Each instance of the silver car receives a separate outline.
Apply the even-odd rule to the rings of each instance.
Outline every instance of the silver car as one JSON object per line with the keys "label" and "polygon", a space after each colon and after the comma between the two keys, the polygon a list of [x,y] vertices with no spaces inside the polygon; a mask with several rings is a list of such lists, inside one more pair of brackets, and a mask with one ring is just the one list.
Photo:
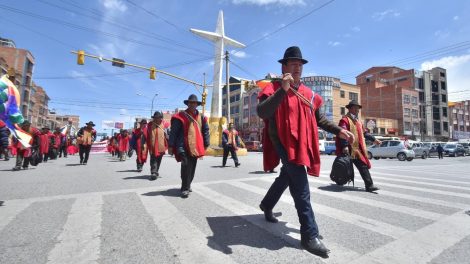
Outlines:
{"label": "silver car", "polygon": [[417,157],[421,157],[422,159],[426,159],[429,155],[429,148],[425,145],[423,143],[417,142],[413,142],[411,143],[410,144],[411,149],[412,148],[415,153],[416,158]]}
{"label": "silver car", "polygon": [[405,142],[400,140],[387,140],[382,142],[380,145],[375,145],[368,148],[368,159],[376,158],[374,159],[384,158],[398,158],[398,160],[403,161],[408,160],[406,161],[411,161],[415,158],[415,153],[411,147],[412,146],[405,146]]}

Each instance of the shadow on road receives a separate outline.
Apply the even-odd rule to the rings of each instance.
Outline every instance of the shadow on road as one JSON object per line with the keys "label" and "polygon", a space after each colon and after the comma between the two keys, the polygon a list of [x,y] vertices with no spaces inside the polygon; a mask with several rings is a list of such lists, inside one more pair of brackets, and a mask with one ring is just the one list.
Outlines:
{"label": "shadow on road", "polygon": [[357,187],[349,186],[341,186],[334,184],[333,184],[326,186],[322,186],[318,187],[318,189],[326,191],[335,192],[356,191],[357,192],[364,192],[364,190]]}
{"label": "shadow on road", "polygon": [[149,176],[145,175],[138,175],[140,176],[136,176],[121,178],[125,180],[141,179],[148,180],[149,178]]}
{"label": "shadow on road", "polygon": [[222,168],[231,167],[229,166],[223,166],[219,165],[217,166],[211,166],[211,168]]}
{"label": "shadow on road", "polygon": [[0,206],[3,206],[4,202],[5,201],[0,201]]}
{"label": "shadow on road", "polygon": [[[297,248],[296,246],[292,245],[285,240],[276,236],[270,234],[250,222],[265,221],[262,214],[257,214],[255,215],[246,215],[242,217],[238,216],[207,217],[207,221],[213,233],[213,236],[208,237],[208,246],[225,254],[232,254],[231,246],[242,245],[257,248],[265,248],[269,250],[278,250],[284,247],[290,247]],[[276,233],[280,236],[286,236],[291,232],[298,233],[299,230],[286,227],[286,222],[280,222],[270,227],[276,228]]]}
{"label": "shadow on road", "polygon": [[118,172],[139,172],[136,170],[121,170],[119,171],[115,171]]}
{"label": "shadow on road", "polygon": [[172,189],[169,189],[164,191],[160,191],[150,192],[142,194],[142,195],[149,196],[160,196],[158,195],[173,197],[180,197],[181,195],[181,190],[176,188]]}
{"label": "shadow on road", "polygon": [[272,172],[258,171],[252,171],[248,173],[251,174],[269,174],[276,173],[276,171]]}
{"label": "shadow on road", "polygon": [[71,164],[67,164],[64,166],[80,166],[82,165],[78,163],[75,163]]}

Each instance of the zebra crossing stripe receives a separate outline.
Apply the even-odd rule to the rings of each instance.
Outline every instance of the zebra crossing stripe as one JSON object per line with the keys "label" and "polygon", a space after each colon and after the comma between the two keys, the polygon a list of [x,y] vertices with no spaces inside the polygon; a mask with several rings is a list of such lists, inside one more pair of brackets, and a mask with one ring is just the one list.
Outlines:
{"label": "zebra crossing stripe", "polygon": [[98,263],[100,252],[100,241],[103,199],[101,195],[89,195],[89,196],[76,199],[72,207],[67,220],[63,228],[63,232],[58,237],[58,242],[53,249],[49,252],[48,259],[49,264],[55,263],[59,264],[66,263],[72,264],[85,263]]}
{"label": "zebra crossing stripe", "polygon": [[460,212],[444,218],[417,231],[406,235],[392,242],[362,256],[349,263],[360,264],[377,263],[378,260],[381,263],[408,263],[421,264],[428,263],[448,248],[454,245],[466,237],[470,235],[469,216],[460,211]]}
{"label": "zebra crossing stripe", "polygon": [[451,185],[446,184],[432,183],[422,181],[418,181],[408,180],[395,178],[376,176],[374,176],[374,179],[380,179],[384,180],[397,182],[412,183],[416,184],[432,186],[439,187],[444,187],[448,188],[457,189],[461,190],[470,191],[470,187],[466,187]]}
{"label": "zebra crossing stripe", "polygon": [[0,207],[0,231],[13,220],[16,216],[17,215],[31,204],[31,202],[30,201],[20,200],[14,200],[10,201],[5,201],[4,205]]}
{"label": "zebra crossing stripe", "polygon": [[411,208],[409,207],[391,203],[374,200],[352,195],[349,195],[344,193],[334,192],[334,193],[326,191],[320,191],[319,194],[335,198],[339,198],[356,203],[358,203],[373,207],[380,208],[395,212],[407,214],[413,216],[424,218],[432,220],[436,220],[442,218],[444,215],[415,208]]}
{"label": "zebra crossing stripe", "polygon": [[227,264],[236,263],[233,259],[223,253],[221,249],[217,250],[210,248],[207,244],[207,236],[203,233],[182,214],[178,209],[162,196],[147,196],[140,194],[139,197],[144,207],[153,220],[158,229],[162,231],[162,233],[169,244],[174,249],[180,263],[184,264],[201,263]]}
{"label": "zebra crossing stripe", "polygon": [[[397,175],[389,173],[379,172],[375,171],[373,172],[374,176],[376,174],[388,176],[396,178],[400,178],[415,179],[422,181],[420,182],[425,182],[429,181],[434,182],[453,183],[460,185],[470,185],[470,182],[467,182],[455,180],[448,180],[440,179],[425,177],[421,177],[405,175]],[[467,188],[470,189],[470,187]]]}
{"label": "zebra crossing stripe", "polygon": [[[338,220],[341,221],[353,224],[360,227],[394,238],[400,237],[410,232],[403,228],[395,226],[372,219],[344,211],[319,204],[314,204],[313,206],[315,213],[319,213]],[[267,192],[264,189],[244,183],[232,182],[231,185],[244,189],[244,190],[263,195]],[[281,196],[280,201],[293,205],[294,203],[292,198],[284,194]],[[266,179],[265,181],[270,181]]]}
{"label": "zebra crossing stripe", "polygon": [[[297,232],[290,232],[286,233],[285,228],[292,230],[301,230],[298,225],[287,223],[284,225],[267,223],[260,209],[245,204],[239,201],[212,190],[206,186],[209,186],[205,184],[197,186],[198,194],[207,199],[230,211],[236,215],[242,218],[264,230],[284,240],[288,243],[299,248],[300,240],[300,234]],[[360,254],[336,243],[325,241],[334,254],[330,255],[327,260],[321,260],[327,263],[343,263],[347,260],[351,260],[360,256]],[[239,181],[231,181],[227,183],[234,186],[238,186]],[[259,218],[245,217],[259,213]],[[283,218],[278,218],[282,222],[286,222],[281,219]],[[311,254],[304,251],[307,254]]]}

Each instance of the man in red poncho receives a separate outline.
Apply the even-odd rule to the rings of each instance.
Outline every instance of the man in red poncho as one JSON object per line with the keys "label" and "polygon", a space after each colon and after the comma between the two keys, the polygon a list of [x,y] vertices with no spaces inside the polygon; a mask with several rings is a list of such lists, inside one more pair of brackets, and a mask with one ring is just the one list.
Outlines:
{"label": "man in red poncho", "polygon": [[41,132],[36,128],[32,127],[30,121],[25,121],[20,125],[22,130],[32,137],[29,143],[32,147],[25,148],[15,137],[13,141],[13,146],[16,150],[17,154],[16,159],[16,164],[12,171],[19,171],[23,166],[23,169],[28,169],[31,155],[32,148],[39,148]]}
{"label": "man in red poncho", "polygon": [[257,108],[258,115],[264,119],[268,137],[270,137],[263,143],[264,157],[273,167],[265,169],[272,170],[281,159],[282,163],[280,174],[275,180],[259,206],[264,212],[266,220],[274,223],[278,221],[273,215],[272,210],[288,186],[295,203],[300,223],[301,243],[303,248],[312,253],[326,258],[329,251],[319,238],[319,233],[310,201],[310,193],[307,174],[318,177],[320,172],[320,159],[318,141],[318,126],[347,140],[352,140],[353,136],[350,132],[337,126],[326,118],[320,111],[323,98],[301,83],[302,66],[309,61],[302,58],[301,50],[296,46],[287,48],[282,59],[278,61],[282,64],[282,80],[268,84],[259,94],[259,104]]}
{"label": "man in red poncho", "polygon": [[137,168],[138,172],[141,172],[144,164],[147,160],[148,152],[148,147],[146,143],[145,136],[145,131],[147,127],[147,120],[143,118],[140,122],[140,126],[133,131],[132,133],[131,146],[136,152],[136,160]]}
{"label": "man in red poncho", "polygon": [[192,94],[184,103],[189,107],[184,111],[182,111],[174,115],[171,120],[171,129],[169,141],[170,148],[168,150],[170,155],[174,152],[176,160],[181,162],[181,178],[182,180],[181,193],[182,198],[187,198],[192,190],[191,189],[191,184],[194,178],[197,160],[205,155],[205,151],[209,144],[209,128],[206,117],[204,117],[196,108],[202,104],[198,99],[196,95]]}
{"label": "man in red poncho", "polygon": [[50,131],[49,127],[43,127],[41,132],[40,139],[40,153],[43,157],[43,162],[47,162],[49,158],[49,153],[51,145],[51,139],[53,136],[51,132]]}
{"label": "man in red poncho", "polygon": [[167,139],[168,136],[165,130],[163,122],[163,116],[162,112],[156,111],[152,117],[152,121],[147,125],[147,129],[145,130],[146,136],[146,141],[148,148],[150,156],[150,160],[151,172],[150,180],[156,180],[159,176],[159,170],[163,156],[168,148],[168,144]]}
{"label": "man in red poncho", "polygon": [[125,161],[126,159],[127,153],[129,149],[129,142],[130,138],[129,137],[128,130],[124,129],[122,129],[120,134],[118,136],[118,148],[120,161]]}
{"label": "man in red poncho", "polygon": [[222,143],[224,151],[223,154],[223,161],[222,166],[225,167],[226,165],[227,160],[229,151],[235,164],[235,167],[239,167],[241,165],[238,160],[238,157],[236,152],[238,149],[239,144],[240,146],[240,140],[238,134],[238,132],[234,127],[233,123],[229,123],[229,125],[228,129],[224,130],[222,136]]}
{"label": "man in red poncho", "polygon": [[367,192],[373,192],[380,189],[374,185],[369,170],[371,166],[370,162],[367,156],[367,151],[365,139],[372,141],[376,144],[380,144],[381,142],[367,132],[364,128],[362,122],[358,119],[359,111],[362,107],[357,101],[353,100],[345,106],[348,110],[348,112],[339,122],[339,126],[353,133],[356,139],[351,143],[341,139],[336,138],[336,152],[337,156],[345,155],[350,155],[353,163],[359,171],[362,178],[365,184],[365,188]]}
{"label": "man in red poncho", "polygon": [[91,151],[91,147],[96,138],[96,131],[93,127],[96,125],[91,121],[90,121],[84,125],[87,125],[83,127],[78,131],[77,136],[77,142],[79,146],[79,148],[80,164],[87,165],[88,160],[90,151]]}
{"label": "man in red poncho", "polygon": [[62,142],[64,135],[62,135],[60,127],[56,127],[54,133],[53,132],[54,141],[52,147],[52,154],[53,154],[51,159],[57,159],[60,153],[60,150]]}

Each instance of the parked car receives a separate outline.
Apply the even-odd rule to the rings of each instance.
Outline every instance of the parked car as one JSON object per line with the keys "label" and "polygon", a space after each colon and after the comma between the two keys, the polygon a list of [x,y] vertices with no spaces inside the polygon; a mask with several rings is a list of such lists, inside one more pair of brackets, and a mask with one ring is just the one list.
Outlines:
{"label": "parked car", "polygon": [[448,143],[444,142],[424,142],[422,143],[425,147],[429,148],[428,157],[436,157],[438,156],[437,147],[440,143],[441,146],[443,146]]}
{"label": "parked car", "polygon": [[422,143],[418,142],[413,142],[409,143],[411,148],[412,148],[415,153],[416,158],[417,157],[422,157],[420,158],[425,159],[428,157],[430,149]]}
{"label": "parked car", "polygon": [[324,146],[325,150],[320,152],[323,154],[325,154],[330,155],[335,154],[336,150],[336,145],[335,141],[325,141]]}
{"label": "parked car", "polygon": [[462,143],[461,143],[465,150],[465,154],[468,155],[470,155],[470,143],[466,142]]}
{"label": "parked car", "polygon": [[375,158],[373,159],[386,158],[398,158],[398,160],[403,161],[407,160],[411,161],[415,158],[415,153],[411,147],[406,147],[404,141],[398,140],[387,140],[382,142],[380,145],[375,145],[368,148],[368,158],[370,159]]}
{"label": "parked car", "polygon": [[465,156],[465,150],[462,144],[458,144],[450,143],[444,146],[444,155],[452,156],[453,157],[461,156]]}
{"label": "parked car", "polygon": [[260,141],[246,141],[248,142],[244,142],[245,144],[245,148],[246,146],[247,151],[262,151],[262,145]]}

